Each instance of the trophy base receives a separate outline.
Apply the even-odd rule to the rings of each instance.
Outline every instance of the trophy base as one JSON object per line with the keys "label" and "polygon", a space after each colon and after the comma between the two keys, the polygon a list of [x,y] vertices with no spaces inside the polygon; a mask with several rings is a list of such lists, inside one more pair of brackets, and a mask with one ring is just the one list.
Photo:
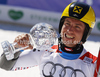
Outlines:
{"label": "trophy base", "polygon": [[12,60],[14,57],[14,50],[15,52],[14,46],[7,41],[5,41],[1,43],[1,45],[2,47],[7,60]]}

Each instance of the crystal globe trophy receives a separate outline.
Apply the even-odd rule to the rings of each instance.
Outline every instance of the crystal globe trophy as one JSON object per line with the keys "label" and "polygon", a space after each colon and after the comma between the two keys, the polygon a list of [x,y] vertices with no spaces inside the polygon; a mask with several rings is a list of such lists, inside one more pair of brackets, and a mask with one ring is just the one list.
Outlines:
{"label": "crystal globe trophy", "polygon": [[[34,48],[34,45],[39,48],[43,47],[48,48],[54,45],[55,42],[57,38],[57,34],[55,30],[52,25],[45,23],[39,23],[35,25],[31,28],[29,35],[29,44],[31,44]],[[14,58],[14,54],[19,51],[21,51],[26,48],[30,46],[27,45],[26,47],[21,47],[16,49],[15,46],[16,45],[17,45],[16,41],[15,43],[10,43],[7,41],[5,41],[1,43],[1,45],[2,47],[7,60],[12,60]]]}
{"label": "crystal globe trophy", "polygon": [[30,33],[33,39],[35,44],[37,47],[44,46],[48,47],[53,46],[57,38],[57,34],[55,29],[54,29],[52,25],[45,23],[39,23],[37,24],[31,28]]}

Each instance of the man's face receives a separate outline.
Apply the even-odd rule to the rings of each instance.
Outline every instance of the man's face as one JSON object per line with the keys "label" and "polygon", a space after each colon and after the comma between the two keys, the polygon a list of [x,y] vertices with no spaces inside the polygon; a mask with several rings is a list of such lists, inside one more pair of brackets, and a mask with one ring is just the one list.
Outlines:
{"label": "man's face", "polygon": [[82,22],[78,20],[71,18],[66,18],[62,27],[61,33],[62,41],[66,46],[71,47],[75,47],[77,43],[79,43],[81,40],[82,39],[85,27],[85,24]]}

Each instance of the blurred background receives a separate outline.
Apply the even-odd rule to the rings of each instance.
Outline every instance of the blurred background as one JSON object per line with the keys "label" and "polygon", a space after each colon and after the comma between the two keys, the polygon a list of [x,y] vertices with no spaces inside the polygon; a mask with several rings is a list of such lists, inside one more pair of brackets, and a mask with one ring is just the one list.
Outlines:
{"label": "blurred background", "polygon": [[[14,25],[24,26],[31,27],[35,24],[41,22],[45,22],[50,24],[53,25],[56,30],[58,30],[59,21],[62,13],[65,7],[70,3],[75,1],[87,3],[87,4],[91,5],[95,12],[96,16],[96,22],[95,27],[92,32],[92,34],[99,35],[100,35],[100,9],[99,10],[100,4],[100,0],[95,0],[97,1],[91,0],[65,0],[61,1],[61,0],[60,1],[56,0],[41,0],[43,1],[39,0],[0,0],[0,23]],[[1,28],[5,29],[12,30],[11,28],[6,28],[0,27]],[[29,29],[28,29],[24,31],[29,31]],[[23,30],[21,29],[20,29],[21,32]],[[15,29],[16,30],[18,30],[18,29],[19,28]]]}
{"label": "blurred background", "polygon": [[[12,43],[14,40],[14,38],[20,34],[25,33],[29,33],[30,30],[32,26],[34,26],[36,23],[45,22],[52,25],[56,30],[58,34],[58,27],[60,18],[63,11],[66,6],[70,3],[76,1],[83,2],[88,4],[91,5],[95,12],[96,16],[96,23],[94,29],[92,31],[91,35],[88,39],[86,43],[84,44],[85,48],[96,56],[98,55],[98,53],[100,45],[100,14],[100,8],[99,10],[100,4],[100,0],[95,0],[97,1],[91,0],[58,0],[60,1],[56,0],[0,0],[0,43],[6,40],[7,40]],[[0,69],[0,77],[32,77],[37,77],[39,76],[39,72],[38,67],[39,66],[32,68],[28,70],[19,71],[13,72],[14,71],[9,71],[9,72],[2,69]],[[0,48],[0,53],[1,55],[3,51],[1,45]]]}

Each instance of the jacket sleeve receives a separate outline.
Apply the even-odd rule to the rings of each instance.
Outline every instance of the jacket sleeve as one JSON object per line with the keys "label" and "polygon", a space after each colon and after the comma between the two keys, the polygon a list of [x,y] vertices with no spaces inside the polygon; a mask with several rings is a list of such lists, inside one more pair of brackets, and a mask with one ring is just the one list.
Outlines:
{"label": "jacket sleeve", "polygon": [[7,61],[9,60],[7,60],[4,53],[1,55],[0,60],[0,68],[7,70],[11,70],[15,64],[18,58],[21,53],[22,52],[17,52],[16,54],[15,52],[14,59],[12,60]]}
{"label": "jacket sleeve", "polygon": [[27,50],[23,51],[17,60],[13,68],[11,69],[15,71],[20,70],[26,69],[39,65],[42,55],[44,52],[45,51],[41,50],[35,48],[32,50]]}
{"label": "jacket sleeve", "polygon": [[38,48],[39,49],[35,48],[32,50],[24,50],[23,52],[19,52],[15,53],[15,58],[12,60],[8,61],[3,53],[2,57],[1,55],[0,62],[0,68],[7,70],[13,70],[11,71],[21,70],[36,66],[40,63],[41,58],[44,52],[44,50],[42,50]]}

